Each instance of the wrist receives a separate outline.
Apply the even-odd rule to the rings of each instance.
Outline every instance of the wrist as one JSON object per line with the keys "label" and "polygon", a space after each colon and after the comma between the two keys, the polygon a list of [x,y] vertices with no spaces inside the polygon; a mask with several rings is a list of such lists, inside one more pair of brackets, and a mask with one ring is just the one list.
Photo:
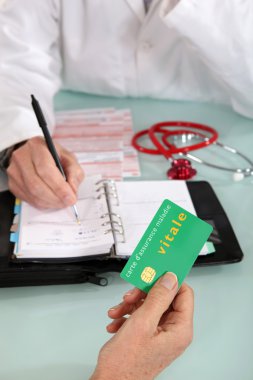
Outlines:
{"label": "wrist", "polygon": [[0,153],[0,169],[4,171],[6,170],[9,165],[9,160],[10,162],[11,155],[14,149],[14,146],[13,146],[6,149],[1,152]]}
{"label": "wrist", "polygon": [[27,141],[23,141],[19,143],[5,149],[1,152],[0,153],[0,169],[4,171],[8,168],[13,151],[17,149]]}

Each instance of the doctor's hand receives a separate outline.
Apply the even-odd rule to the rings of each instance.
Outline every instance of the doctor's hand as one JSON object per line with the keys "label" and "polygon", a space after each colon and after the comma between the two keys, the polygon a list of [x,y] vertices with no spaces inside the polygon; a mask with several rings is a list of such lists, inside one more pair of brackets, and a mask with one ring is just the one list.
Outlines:
{"label": "doctor's hand", "polygon": [[44,138],[40,137],[34,137],[29,140],[20,147],[13,151],[7,171],[9,190],[17,197],[25,201],[38,208],[62,208],[73,205],[76,201],[77,192],[78,188],[84,177],[83,172],[74,155],[66,150],[61,145],[54,143],[67,179],[66,182],[56,165],[45,143]]}
{"label": "doctor's hand", "polygon": [[[108,314],[114,321],[107,326],[107,332],[116,333],[102,348],[99,355],[97,366],[93,375],[90,380],[109,380],[113,379],[128,380],[151,380],[156,376],[185,350],[192,340],[193,330],[193,292],[189,286],[183,284],[178,292],[177,280],[175,275],[170,272],[161,277],[150,291],[148,295],[136,289],[124,296],[122,303],[115,307],[109,310]],[[126,318],[127,314],[131,317]]]}

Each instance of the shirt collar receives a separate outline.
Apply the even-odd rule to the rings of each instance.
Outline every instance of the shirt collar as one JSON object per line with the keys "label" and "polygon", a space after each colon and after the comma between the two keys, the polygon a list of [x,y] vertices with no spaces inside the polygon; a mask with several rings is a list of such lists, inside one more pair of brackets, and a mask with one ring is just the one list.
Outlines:
{"label": "shirt collar", "polygon": [[145,13],[144,3],[143,0],[125,0],[137,16],[141,22],[143,22],[146,14]]}

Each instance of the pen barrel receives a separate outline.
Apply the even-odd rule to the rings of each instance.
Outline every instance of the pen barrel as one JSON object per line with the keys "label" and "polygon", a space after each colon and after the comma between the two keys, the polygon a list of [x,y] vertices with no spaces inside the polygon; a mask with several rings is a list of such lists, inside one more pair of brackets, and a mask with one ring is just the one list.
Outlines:
{"label": "pen barrel", "polygon": [[66,181],[66,177],[63,169],[58,155],[55,147],[53,143],[52,138],[48,130],[46,121],[45,119],[39,103],[36,98],[32,95],[31,94],[32,102],[32,106],[34,110],[38,123],[42,130],[46,143],[47,146],[54,160],[57,167],[60,171]]}
{"label": "pen barrel", "polygon": [[51,137],[47,128],[44,128],[43,124],[41,127],[43,131],[44,136],[46,143],[47,146],[54,160],[57,167],[60,171],[66,181],[66,177],[60,161],[58,154],[54,145]]}
{"label": "pen barrel", "polygon": [[[54,160],[57,167],[61,173],[64,179],[67,180],[67,179],[62,166],[57,152],[55,147],[51,136],[47,127],[47,124],[42,111],[39,103],[36,98],[32,94],[31,96],[32,102],[32,106],[34,110],[38,123],[41,128],[49,151]],[[80,225],[80,223],[76,206],[72,206],[77,221]]]}

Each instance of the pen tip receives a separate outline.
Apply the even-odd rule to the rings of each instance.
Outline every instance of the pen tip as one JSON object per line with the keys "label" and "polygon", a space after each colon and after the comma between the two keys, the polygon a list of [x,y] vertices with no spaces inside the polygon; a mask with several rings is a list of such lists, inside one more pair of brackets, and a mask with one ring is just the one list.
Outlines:
{"label": "pen tip", "polygon": [[78,225],[82,225],[81,224],[77,210],[76,205],[71,206],[73,207],[74,212],[76,220]]}

